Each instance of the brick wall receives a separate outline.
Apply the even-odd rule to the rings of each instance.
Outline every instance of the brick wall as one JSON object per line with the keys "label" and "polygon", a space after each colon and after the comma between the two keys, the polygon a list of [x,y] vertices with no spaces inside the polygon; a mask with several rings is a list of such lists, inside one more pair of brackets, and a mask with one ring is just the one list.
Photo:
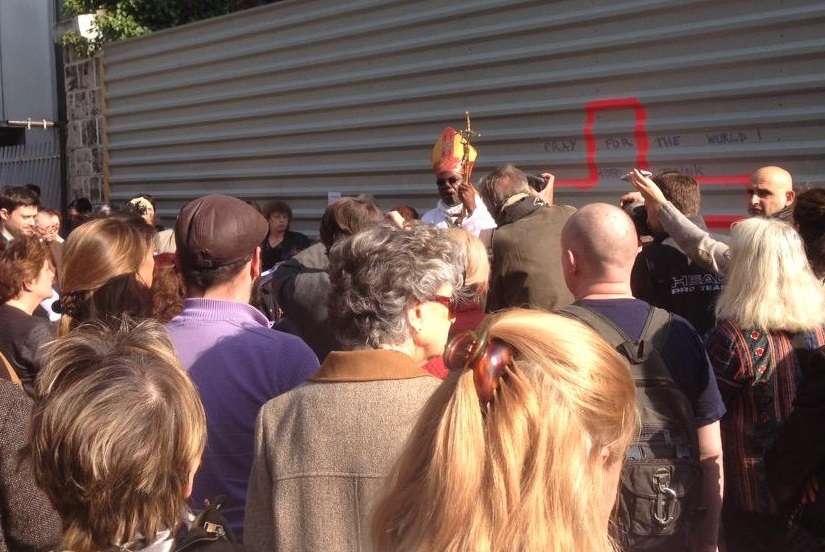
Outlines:
{"label": "brick wall", "polygon": [[106,196],[103,171],[103,126],[101,96],[101,84],[102,76],[99,69],[99,55],[90,59],[78,58],[70,47],[64,50],[64,68],[66,99],[67,129],[66,155],[68,188],[67,202],[78,197],[88,197],[94,205],[104,203]]}

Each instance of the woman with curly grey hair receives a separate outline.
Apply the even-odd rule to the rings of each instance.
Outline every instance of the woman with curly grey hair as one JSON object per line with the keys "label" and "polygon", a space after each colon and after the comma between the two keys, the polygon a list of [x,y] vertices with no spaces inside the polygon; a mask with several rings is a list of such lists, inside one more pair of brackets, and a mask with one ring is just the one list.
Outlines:
{"label": "woman with curly grey hair", "polygon": [[462,286],[464,255],[458,244],[439,229],[417,224],[405,230],[383,223],[334,244],[329,255],[332,290],[329,307],[331,321],[347,350],[331,352],[308,383],[270,401],[262,409],[257,425],[255,458],[247,496],[245,541],[252,549],[327,550],[370,549],[367,540],[370,507],[427,398],[440,383],[420,367],[428,359],[443,353],[453,316],[453,293]]}

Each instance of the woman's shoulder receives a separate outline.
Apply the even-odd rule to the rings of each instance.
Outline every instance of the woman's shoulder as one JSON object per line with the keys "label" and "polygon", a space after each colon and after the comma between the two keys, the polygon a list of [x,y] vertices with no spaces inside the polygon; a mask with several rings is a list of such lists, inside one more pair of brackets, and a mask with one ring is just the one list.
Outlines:
{"label": "woman's shoulder", "polygon": [[6,380],[0,380],[0,436],[6,435],[5,428],[9,418],[16,416],[21,419],[27,419],[31,406],[31,401],[19,386]]}
{"label": "woman's shoulder", "polygon": [[296,231],[288,230],[287,233],[288,237],[293,241],[299,244],[307,244],[302,246],[304,247],[308,246],[311,242],[310,238],[304,234]]}
{"label": "woman's shoulder", "polygon": [[721,339],[732,341],[744,339],[744,335],[750,330],[741,327],[729,320],[719,320],[714,327],[709,330],[705,337],[705,342],[714,341]]}

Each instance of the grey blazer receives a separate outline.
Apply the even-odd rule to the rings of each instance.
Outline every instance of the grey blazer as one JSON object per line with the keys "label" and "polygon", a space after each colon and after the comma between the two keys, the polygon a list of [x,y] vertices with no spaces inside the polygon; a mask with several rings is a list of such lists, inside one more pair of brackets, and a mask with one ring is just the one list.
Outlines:
{"label": "grey blazer", "polygon": [[60,538],[61,525],[59,517],[50,505],[49,500],[36,486],[27,463],[20,466],[18,453],[26,445],[31,407],[31,402],[19,387],[5,380],[0,380],[0,552],[46,551],[55,548]]}

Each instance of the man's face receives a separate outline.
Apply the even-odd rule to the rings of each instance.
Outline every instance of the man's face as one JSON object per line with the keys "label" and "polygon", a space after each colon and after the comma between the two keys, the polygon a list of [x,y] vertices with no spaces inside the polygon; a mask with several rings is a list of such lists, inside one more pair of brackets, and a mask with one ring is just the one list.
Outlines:
{"label": "man's face", "polygon": [[35,232],[38,238],[42,239],[44,242],[49,243],[53,242],[56,238],[60,228],[60,221],[58,217],[41,211],[36,217],[35,222]]}
{"label": "man's face", "polygon": [[449,171],[443,171],[437,175],[437,180],[438,192],[441,199],[447,206],[452,206],[456,205],[460,202],[460,198],[458,190],[463,181],[462,175]]}
{"label": "man's face", "polygon": [[746,191],[748,199],[748,213],[752,216],[762,216],[766,217],[774,215],[788,205],[792,203],[793,199],[793,191],[789,192],[780,184],[769,178],[760,177],[755,174]]}
{"label": "man's face", "polygon": [[33,236],[35,233],[35,218],[38,212],[38,207],[34,205],[29,206],[20,206],[10,212],[6,209],[0,209],[0,219],[2,219],[5,231],[14,238],[18,238],[26,236]]}

